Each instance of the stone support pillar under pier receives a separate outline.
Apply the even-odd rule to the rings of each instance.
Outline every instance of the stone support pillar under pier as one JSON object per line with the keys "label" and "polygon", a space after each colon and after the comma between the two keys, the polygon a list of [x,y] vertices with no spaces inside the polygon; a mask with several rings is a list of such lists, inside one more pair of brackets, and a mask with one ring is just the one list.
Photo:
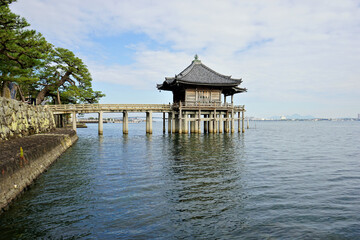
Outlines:
{"label": "stone support pillar under pier", "polygon": [[178,115],[175,115],[175,133],[180,133],[180,114],[176,114]]}
{"label": "stone support pillar under pier", "polygon": [[223,119],[222,114],[220,111],[219,118],[219,133],[223,133],[223,122],[222,117]]}
{"label": "stone support pillar under pier", "polygon": [[195,133],[195,126],[196,122],[194,121],[195,119],[195,115],[192,115],[190,116],[192,121],[190,121],[190,131],[191,133]]}
{"label": "stone support pillar under pier", "polygon": [[229,133],[229,112],[226,112],[225,119],[226,117],[224,124],[224,131],[225,133]]}
{"label": "stone support pillar under pier", "polygon": [[240,117],[241,113],[242,112],[238,112],[238,132],[241,132],[241,115]]}
{"label": "stone support pillar under pier", "polygon": [[186,133],[187,135],[188,131],[188,116],[186,112],[185,111],[183,122],[184,126],[183,129],[183,133]]}
{"label": "stone support pillar under pier", "polygon": [[153,123],[152,116],[152,112],[149,112],[149,133],[152,134],[153,132],[153,125],[152,127]]}
{"label": "stone support pillar under pier", "polygon": [[210,118],[208,123],[209,129],[208,128],[209,132],[209,133],[213,133],[214,131],[214,122],[213,118],[214,120],[214,115],[212,114],[210,114],[209,117]]}
{"label": "stone support pillar under pier", "polygon": [[179,133],[181,134],[183,130],[183,121],[182,112],[180,109],[178,116],[178,122],[179,126],[178,129],[178,133]]}
{"label": "stone support pillar under pier", "polygon": [[64,128],[66,125],[66,115],[64,114],[59,115],[61,116],[61,125],[62,123],[61,127]]}
{"label": "stone support pillar under pier", "polygon": [[171,122],[172,124],[171,118],[172,120],[172,114],[170,111],[168,114],[168,133],[171,133],[172,126]]}
{"label": "stone support pillar under pier", "polygon": [[234,124],[235,126],[234,114],[234,110],[232,110],[231,117],[231,133],[234,133],[235,131],[235,127]]}
{"label": "stone support pillar under pier", "polygon": [[214,118],[213,125],[214,127],[213,132],[216,133],[218,132],[218,123],[216,110],[214,110]]}
{"label": "stone support pillar under pier", "polygon": [[150,111],[148,112],[146,112],[146,133],[151,134],[152,134],[152,112]]}
{"label": "stone support pillar under pier", "polygon": [[125,111],[123,113],[123,134],[128,134],[128,113],[129,112]]}
{"label": "stone support pillar under pier", "polygon": [[194,123],[194,133],[199,133],[199,126],[197,117],[196,116]]}
{"label": "stone support pillar under pier", "polygon": [[167,132],[166,131],[165,125],[166,127],[165,120],[165,112],[163,112],[163,133]]}
{"label": "stone support pillar under pier", "polygon": [[205,120],[204,121],[204,133],[208,133],[208,127],[209,121],[207,121],[208,119],[207,120],[208,116],[209,115],[204,115]]}
{"label": "stone support pillar under pier", "polygon": [[76,130],[76,112],[72,112],[72,126],[73,130],[77,131]]}
{"label": "stone support pillar under pier", "polygon": [[200,109],[197,115],[197,131],[195,132],[200,133],[201,133],[201,111]]}
{"label": "stone support pillar under pier", "polygon": [[176,126],[175,121],[175,112],[172,112],[171,117],[171,132],[173,133],[177,132],[176,131],[175,124]]}
{"label": "stone support pillar under pier", "polygon": [[103,135],[103,113],[101,110],[98,114],[98,135]]}
{"label": "stone support pillar under pier", "polygon": [[195,119],[194,124],[194,133],[199,133],[200,132],[199,128],[199,124],[198,113],[195,113],[195,116],[194,121]]}
{"label": "stone support pillar under pier", "polygon": [[245,131],[244,120],[244,111],[242,111],[242,133],[246,132]]}

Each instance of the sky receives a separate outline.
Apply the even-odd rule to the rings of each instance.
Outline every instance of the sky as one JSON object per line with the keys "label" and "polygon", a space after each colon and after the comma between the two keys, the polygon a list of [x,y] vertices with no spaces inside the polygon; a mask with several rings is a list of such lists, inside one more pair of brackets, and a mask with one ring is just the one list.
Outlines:
{"label": "sky", "polygon": [[240,87],[246,87],[248,92],[234,95],[234,104],[245,105],[248,116],[263,117],[298,114],[332,118],[341,117],[356,117],[360,110],[360,0],[354,0],[279,0],[144,0],[19,0],[10,6],[12,11],[26,18],[32,28],[43,34],[47,40],[56,46],[69,49],[84,61],[93,77],[93,88],[107,94],[99,103],[168,103],[172,101],[172,93],[157,90],[155,85],[163,82],[165,77],[172,77],[190,65],[196,53],[203,64],[222,74],[244,79]]}

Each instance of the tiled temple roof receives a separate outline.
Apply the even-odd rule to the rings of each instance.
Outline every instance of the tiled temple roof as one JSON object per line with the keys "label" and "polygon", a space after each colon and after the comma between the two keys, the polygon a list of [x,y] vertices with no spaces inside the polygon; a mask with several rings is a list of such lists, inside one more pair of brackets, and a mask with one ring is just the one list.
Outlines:
{"label": "tiled temple roof", "polygon": [[162,84],[158,84],[157,87],[160,90],[172,90],[172,88],[179,84],[184,85],[209,86],[219,87],[232,88],[234,93],[245,92],[247,88],[241,88],[237,86],[241,84],[242,79],[236,79],[229,76],[223,75],[215,71],[203,64],[198,60],[197,55],[190,65],[177,75],[174,77],[166,77],[164,82]]}
{"label": "tiled temple roof", "polygon": [[239,85],[242,81],[241,79],[235,79],[230,76],[226,76],[219,73],[202,64],[200,60],[194,60],[189,66],[180,73],[174,77],[169,78],[169,77],[166,78],[166,82],[171,85],[174,81],[186,84],[204,85],[213,86],[235,86]]}

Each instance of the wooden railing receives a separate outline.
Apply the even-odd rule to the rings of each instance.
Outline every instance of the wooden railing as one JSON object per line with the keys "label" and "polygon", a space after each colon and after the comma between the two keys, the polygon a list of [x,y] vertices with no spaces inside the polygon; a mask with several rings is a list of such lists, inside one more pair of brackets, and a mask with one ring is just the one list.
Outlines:
{"label": "wooden railing", "polygon": [[179,103],[175,103],[173,104],[173,108],[179,108],[180,106],[185,108],[188,107],[194,107],[207,108],[205,107],[217,108],[221,109],[222,108],[233,108],[236,110],[244,110],[244,105],[235,105],[231,103],[212,102],[181,102]]}
{"label": "wooden railing", "polygon": [[174,110],[178,110],[180,106],[183,108],[208,108],[225,109],[227,110],[232,108],[236,111],[244,111],[244,105],[234,105],[230,103],[213,103],[195,102],[191,103],[185,102],[187,103],[163,104],[75,104],[53,105],[45,105],[55,113],[69,113],[73,112],[82,113],[90,113],[103,111],[104,112],[121,112],[125,111],[134,112],[145,112],[149,111],[158,112],[170,112]]}
{"label": "wooden railing", "polygon": [[140,111],[144,112],[145,111],[152,111],[167,112],[172,110],[172,104],[67,104],[65,105],[46,105],[54,112],[61,112],[66,113],[75,111],[81,113],[81,112],[86,113],[103,111],[105,112],[109,112],[136,111],[134,112]]}

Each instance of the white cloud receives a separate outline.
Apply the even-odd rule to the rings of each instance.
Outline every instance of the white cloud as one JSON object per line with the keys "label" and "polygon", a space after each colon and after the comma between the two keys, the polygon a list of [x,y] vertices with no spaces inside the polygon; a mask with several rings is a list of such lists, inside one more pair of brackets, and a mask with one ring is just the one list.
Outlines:
{"label": "white cloud", "polygon": [[[290,101],[327,101],[331,104],[343,102],[359,108],[360,97],[355,91],[360,88],[360,69],[358,65],[360,58],[360,13],[358,1],[349,0],[329,1],[274,1],[262,0],[236,1],[194,0],[170,1],[124,0],[120,1],[112,0],[103,1],[95,0],[82,1],[78,0],[33,0],[19,2],[12,4],[13,10],[27,18],[34,28],[43,33],[52,42],[74,50],[81,49],[83,45],[94,46],[102,43],[93,41],[93,36],[121,36],[127,32],[144,34],[164,47],[153,49],[145,45],[135,45],[134,63],[127,65],[111,64],[105,66],[94,58],[86,59],[95,80],[151,89],[165,77],[178,73],[189,64],[194,54],[198,53],[205,64],[218,72],[244,78],[244,85],[249,89],[248,95],[267,101],[274,99]],[[347,98],[342,98],[340,94],[346,94]]]}
{"label": "white cloud", "polygon": [[118,84],[131,86],[140,89],[145,89],[154,90],[156,86],[156,83],[161,83],[164,79],[165,76],[172,76],[175,74],[172,69],[178,69],[180,73],[184,65],[183,59],[192,59],[189,55],[182,53],[175,54],[168,51],[160,51],[144,50],[137,53],[135,57],[135,63],[127,66],[117,64],[108,66],[102,65],[97,65],[96,62],[90,62],[89,68],[95,81],[115,83]]}

